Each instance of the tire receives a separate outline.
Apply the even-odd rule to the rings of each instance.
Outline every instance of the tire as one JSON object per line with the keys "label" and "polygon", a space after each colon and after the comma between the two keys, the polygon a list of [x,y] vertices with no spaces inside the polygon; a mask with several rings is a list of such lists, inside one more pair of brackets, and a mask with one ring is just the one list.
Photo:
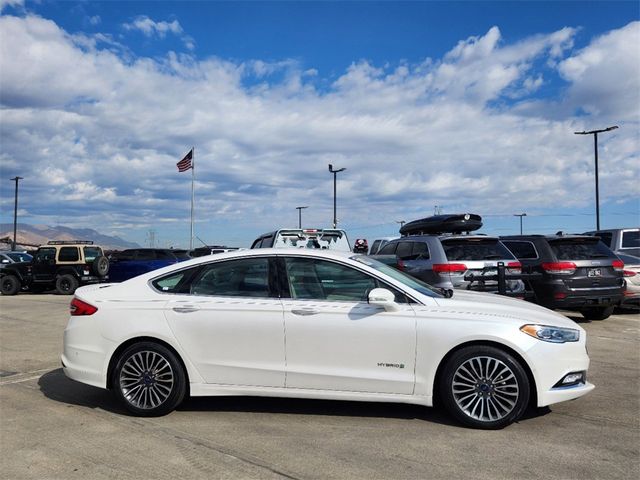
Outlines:
{"label": "tire", "polygon": [[583,317],[588,320],[604,320],[610,317],[614,310],[614,306],[607,307],[594,307],[588,308],[581,310]]}
{"label": "tire", "polygon": [[489,346],[468,346],[454,353],[445,366],[439,385],[442,402],[449,413],[461,423],[472,428],[487,429],[501,429],[518,420],[524,413],[529,403],[530,389],[529,380],[525,371],[519,361],[501,349]]}
{"label": "tire", "polygon": [[3,295],[16,295],[20,291],[21,287],[21,283],[19,279],[14,275],[5,275],[0,278],[0,293]]}
{"label": "tire", "polygon": [[79,283],[77,279],[72,275],[68,274],[64,274],[56,278],[55,286],[57,294],[66,295],[72,295],[78,287]]}
{"label": "tire", "polygon": [[128,347],[119,357],[113,373],[112,384],[116,396],[126,409],[137,416],[149,417],[166,415],[175,409],[183,400],[186,394],[186,375],[181,363],[173,352],[162,345],[151,342],[141,342]]}
{"label": "tire", "polygon": [[91,265],[91,270],[93,274],[97,276],[102,277],[106,276],[109,270],[109,261],[107,257],[103,256],[99,256],[94,259]]}

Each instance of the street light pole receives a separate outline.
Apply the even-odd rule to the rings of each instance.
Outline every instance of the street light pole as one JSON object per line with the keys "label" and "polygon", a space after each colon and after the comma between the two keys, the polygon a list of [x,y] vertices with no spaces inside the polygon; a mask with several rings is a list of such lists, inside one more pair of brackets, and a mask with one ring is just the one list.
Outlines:
{"label": "street light pole", "polygon": [[297,206],[299,207],[294,207],[298,210],[299,222],[299,226],[298,228],[302,229],[301,218],[301,213],[302,209],[305,209],[309,207],[307,206]]}
{"label": "street light pole", "polygon": [[399,220],[401,221],[397,221],[395,222],[400,224],[400,228],[404,227],[402,226],[407,222],[403,220]]}
{"label": "street light pole", "polygon": [[521,213],[523,214],[514,214],[514,216],[520,217],[520,235],[524,234],[523,233],[523,217],[528,215],[525,213]]}
{"label": "street light pole", "polygon": [[12,246],[11,250],[14,251],[16,250],[17,223],[17,218],[18,196],[18,184],[19,180],[23,179],[23,177],[16,176],[10,180],[15,181],[15,190],[14,213],[13,236]]}
{"label": "street light pole", "polygon": [[612,126],[604,129],[578,132],[574,132],[574,134],[579,135],[585,135],[594,134],[594,143],[595,165],[595,183],[596,205],[596,229],[600,231],[600,224],[599,201],[599,184],[598,161],[598,133],[606,132],[620,128],[617,126]]}
{"label": "street light pole", "polygon": [[334,186],[333,190],[334,190],[333,213],[333,228],[335,229],[337,226],[337,217],[336,204],[337,186],[336,188],[337,180],[337,173],[339,173],[346,170],[346,168],[342,168],[334,170],[332,164],[328,164],[329,172],[333,173],[334,179]]}

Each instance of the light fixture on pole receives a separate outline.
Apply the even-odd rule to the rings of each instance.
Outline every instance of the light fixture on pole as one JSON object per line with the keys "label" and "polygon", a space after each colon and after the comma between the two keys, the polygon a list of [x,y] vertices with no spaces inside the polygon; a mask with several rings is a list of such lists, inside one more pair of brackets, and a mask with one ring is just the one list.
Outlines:
{"label": "light fixture on pole", "polygon": [[407,222],[403,220],[400,220],[395,222],[400,224],[400,228],[404,227],[402,226]]}
{"label": "light fixture on pole", "polygon": [[337,187],[336,189],[337,179],[337,173],[339,173],[346,170],[346,168],[334,169],[332,164],[328,164],[329,169],[329,173],[333,173],[334,179],[334,191],[333,214],[333,228],[335,229],[337,226],[337,222],[336,201],[336,195]]}
{"label": "light fixture on pole", "polygon": [[11,250],[14,251],[16,250],[17,223],[17,219],[18,197],[18,184],[19,180],[23,179],[23,177],[16,176],[10,180],[15,181],[15,191],[14,212],[13,235],[12,247]]}
{"label": "light fixture on pole", "polygon": [[302,209],[310,208],[307,206],[297,206],[299,207],[294,207],[298,210],[299,224],[298,228],[302,228],[301,217],[301,213]]}
{"label": "light fixture on pole", "polygon": [[574,132],[574,134],[579,135],[585,135],[594,134],[594,143],[595,165],[595,181],[596,203],[596,229],[600,231],[600,224],[599,201],[599,188],[598,165],[598,133],[608,132],[619,128],[618,126],[612,126],[604,129],[578,132]]}
{"label": "light fixture on pole", "polygon": [[521,213],[523,214],[514,214],[514,216],[520,217],[520,235],[524,234],[523,233],[523,217],[528,215],[525,213]]}

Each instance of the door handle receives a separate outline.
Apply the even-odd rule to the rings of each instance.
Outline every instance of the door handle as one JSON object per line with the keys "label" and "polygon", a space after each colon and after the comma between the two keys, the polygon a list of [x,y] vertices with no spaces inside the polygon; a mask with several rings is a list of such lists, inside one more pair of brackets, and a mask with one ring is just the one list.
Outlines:
{"label": "door handle", "polygon": [[199,310],[200,309],[194,306],[185,306],[183,307],[174,307],[171,309],[175,312],[180,313],[190,313],[195,312]]}
{"label": "door handle", "polygon": [[314,310],[310,309],[292,309],[291,312],[292,313],[296,315],[304,316],[308,316],[317,314],[318,312]]}

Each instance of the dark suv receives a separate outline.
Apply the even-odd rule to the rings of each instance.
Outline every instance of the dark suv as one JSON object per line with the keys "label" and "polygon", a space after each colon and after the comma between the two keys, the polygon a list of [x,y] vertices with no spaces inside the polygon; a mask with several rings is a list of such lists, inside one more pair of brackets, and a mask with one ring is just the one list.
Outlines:
{"label": "dark suv", "polygon": [[512,251],[522,264],[524,272],[538,274],[531,277],[529,281],[534,292],[536,303],[551,309],[579,310],[587,320],[600,320],[608,318],[615,307],[622,301],[625,284],[623,277],[623,262],[618,259],[613,252],[596,237],[583,235],[525,235],[501,237],[502,242]]}
{"label": "dark suv", "polygon": [[110,256],[110,281],[115,282],[121,282],[137,276],[190,258],[184,250],[177,251],[170,249],[148,248],[139,248],[137,249],[129,249],[115,253]]}
{"label": "dark suv", "polygon": [[0,292],[4,295],[15,295],[22,289],[37,293],[54,288],[60,294],[73,294],[79,286],[102,282],[108,278],[109,264],[108,259],[104,256],[102,248],[89,241],[52,241],[38,248],[31,261],[11,264],[6,265],[0,272]]}

